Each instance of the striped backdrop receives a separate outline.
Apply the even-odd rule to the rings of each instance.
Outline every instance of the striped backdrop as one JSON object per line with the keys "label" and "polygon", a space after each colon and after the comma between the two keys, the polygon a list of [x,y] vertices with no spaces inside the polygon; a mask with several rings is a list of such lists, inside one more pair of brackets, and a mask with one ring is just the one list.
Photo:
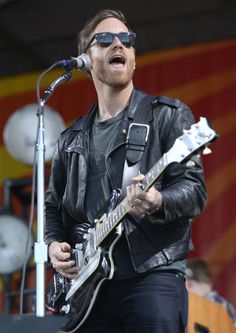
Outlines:
{"label": "striped backdrop", "polygon": [[[193,222],[193,238],[196,250],[190,255],[202,257],[210,261],[214,275],[216,289],[236,306],[236,182],[236,145],[235,141],[236,131],[236,38],[213,43],[190,46],[149,53],[137,57],[137,63],[134,81],[136,86],[153,95],[166,95],[178,98],[190,106],[197,122],[200,116],[206,116],[220,136],[218,140],[211,146],[213,154],[203,157],[207,185],[209,196],[208,203],[202,215]],[[48,104],[60,113],[68,124],[80,115],[84,114],[96,97],[92,84],[85,74],[75,72],[72,79],[67,83],[59,87],[50,100]],[[35,91],[36,81],[40,73],[30,73],[19,76],[7,77],[0,80],[0,128],[1,134],[9,116],[16,110],[26,104],[36,102],[36,95]],[[1,189],[5,178],[19,178],[31,175],[31,168],[19,163],[9,156],[4,146],[2,134],[0,140],[0,185]],[[60,75],[60,71],[54,71],[46,76],[42,84],[42,89],[46,89],[54,79]],[[2,203],[2,190],[0,199]]]}

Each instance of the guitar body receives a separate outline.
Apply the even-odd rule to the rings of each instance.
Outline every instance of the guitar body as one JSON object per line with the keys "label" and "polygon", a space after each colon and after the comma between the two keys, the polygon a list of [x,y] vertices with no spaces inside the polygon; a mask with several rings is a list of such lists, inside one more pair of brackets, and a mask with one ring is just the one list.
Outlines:
{"label": "guitar body", "polygon": [[[58,279],[58,274],[64,281],[64,286],[63,291],[56,301],[53,301],[52,292],[52,284],[49,286],[50,294],[48,292],[48,303],[49,309],[52,308],[55,313],[66,314],[67,319],[65,324],[62,328],[63,331],[72,333],[78,330],[83,324],[89,315],[92,309],[102,284],[107,280],[112,279],[114,272],[114,263],[112,258],[114,246],[115,246],[121,236],[121,225],[116,228],[117,230],[110,235],[106,240],[95,256],[96,268],[92,273],[88,272],[89,276],[85,276],[85,278],[80,281],[80,274],[78,280],[71,282],[63,278],[59,273],[55,273]],[[71,297],[68,298],[68,293],[69,295],[73,293]],[[78,288],[78,283],[81,284]],[[93,257],[89,260],[92,261]]]}

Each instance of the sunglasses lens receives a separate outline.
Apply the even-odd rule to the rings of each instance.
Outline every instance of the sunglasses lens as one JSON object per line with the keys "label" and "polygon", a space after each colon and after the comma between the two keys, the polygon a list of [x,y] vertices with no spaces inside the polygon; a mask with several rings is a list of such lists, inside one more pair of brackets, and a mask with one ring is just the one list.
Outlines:
{"label": "sunglasses lens", "polygon": [[130,39],[130,35],[127,33],[119,33],[118,36],[119,39],[122,44],[126,47],[130,47],[131,45]]}
{"label": "sunglasses lens", "polygon": [[97,34],[96,39],[98,43],[101,47],[108,47],[112,44],[114,39],[114,35],[111,33],[99,33],[101,34]]}

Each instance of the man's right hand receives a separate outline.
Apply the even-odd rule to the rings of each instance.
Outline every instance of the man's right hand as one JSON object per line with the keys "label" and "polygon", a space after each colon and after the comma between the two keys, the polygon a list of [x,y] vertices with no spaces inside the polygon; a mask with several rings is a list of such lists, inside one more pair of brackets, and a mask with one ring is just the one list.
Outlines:
{"label": "man's right hand", "polygon": [[63,276],[69,279],[74,279],[78,277],[79,269],[76,265],[75,267],[75,261],[70,259],[71,257],[71,247],[68,243],[64,242],[60,243],[55,241],[49,245],[48,252],[53,268]]}

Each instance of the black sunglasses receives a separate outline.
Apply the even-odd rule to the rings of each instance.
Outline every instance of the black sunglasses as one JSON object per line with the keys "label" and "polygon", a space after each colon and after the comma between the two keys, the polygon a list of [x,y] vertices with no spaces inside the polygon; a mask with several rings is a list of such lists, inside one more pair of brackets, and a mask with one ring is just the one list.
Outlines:
{"label": "black sunglasses", "polygon": [[95,39],[99,46],[100,46],[104,48],[109,47],[113,42],[116,36],[126,48],[134,47],[135,45],[136,34],[132,32],[126,32],[114,33],[108,32],[104,32],[102,33],[98,33],[94,34],[84,51],[85,52],[86,52],[93,42]]}

